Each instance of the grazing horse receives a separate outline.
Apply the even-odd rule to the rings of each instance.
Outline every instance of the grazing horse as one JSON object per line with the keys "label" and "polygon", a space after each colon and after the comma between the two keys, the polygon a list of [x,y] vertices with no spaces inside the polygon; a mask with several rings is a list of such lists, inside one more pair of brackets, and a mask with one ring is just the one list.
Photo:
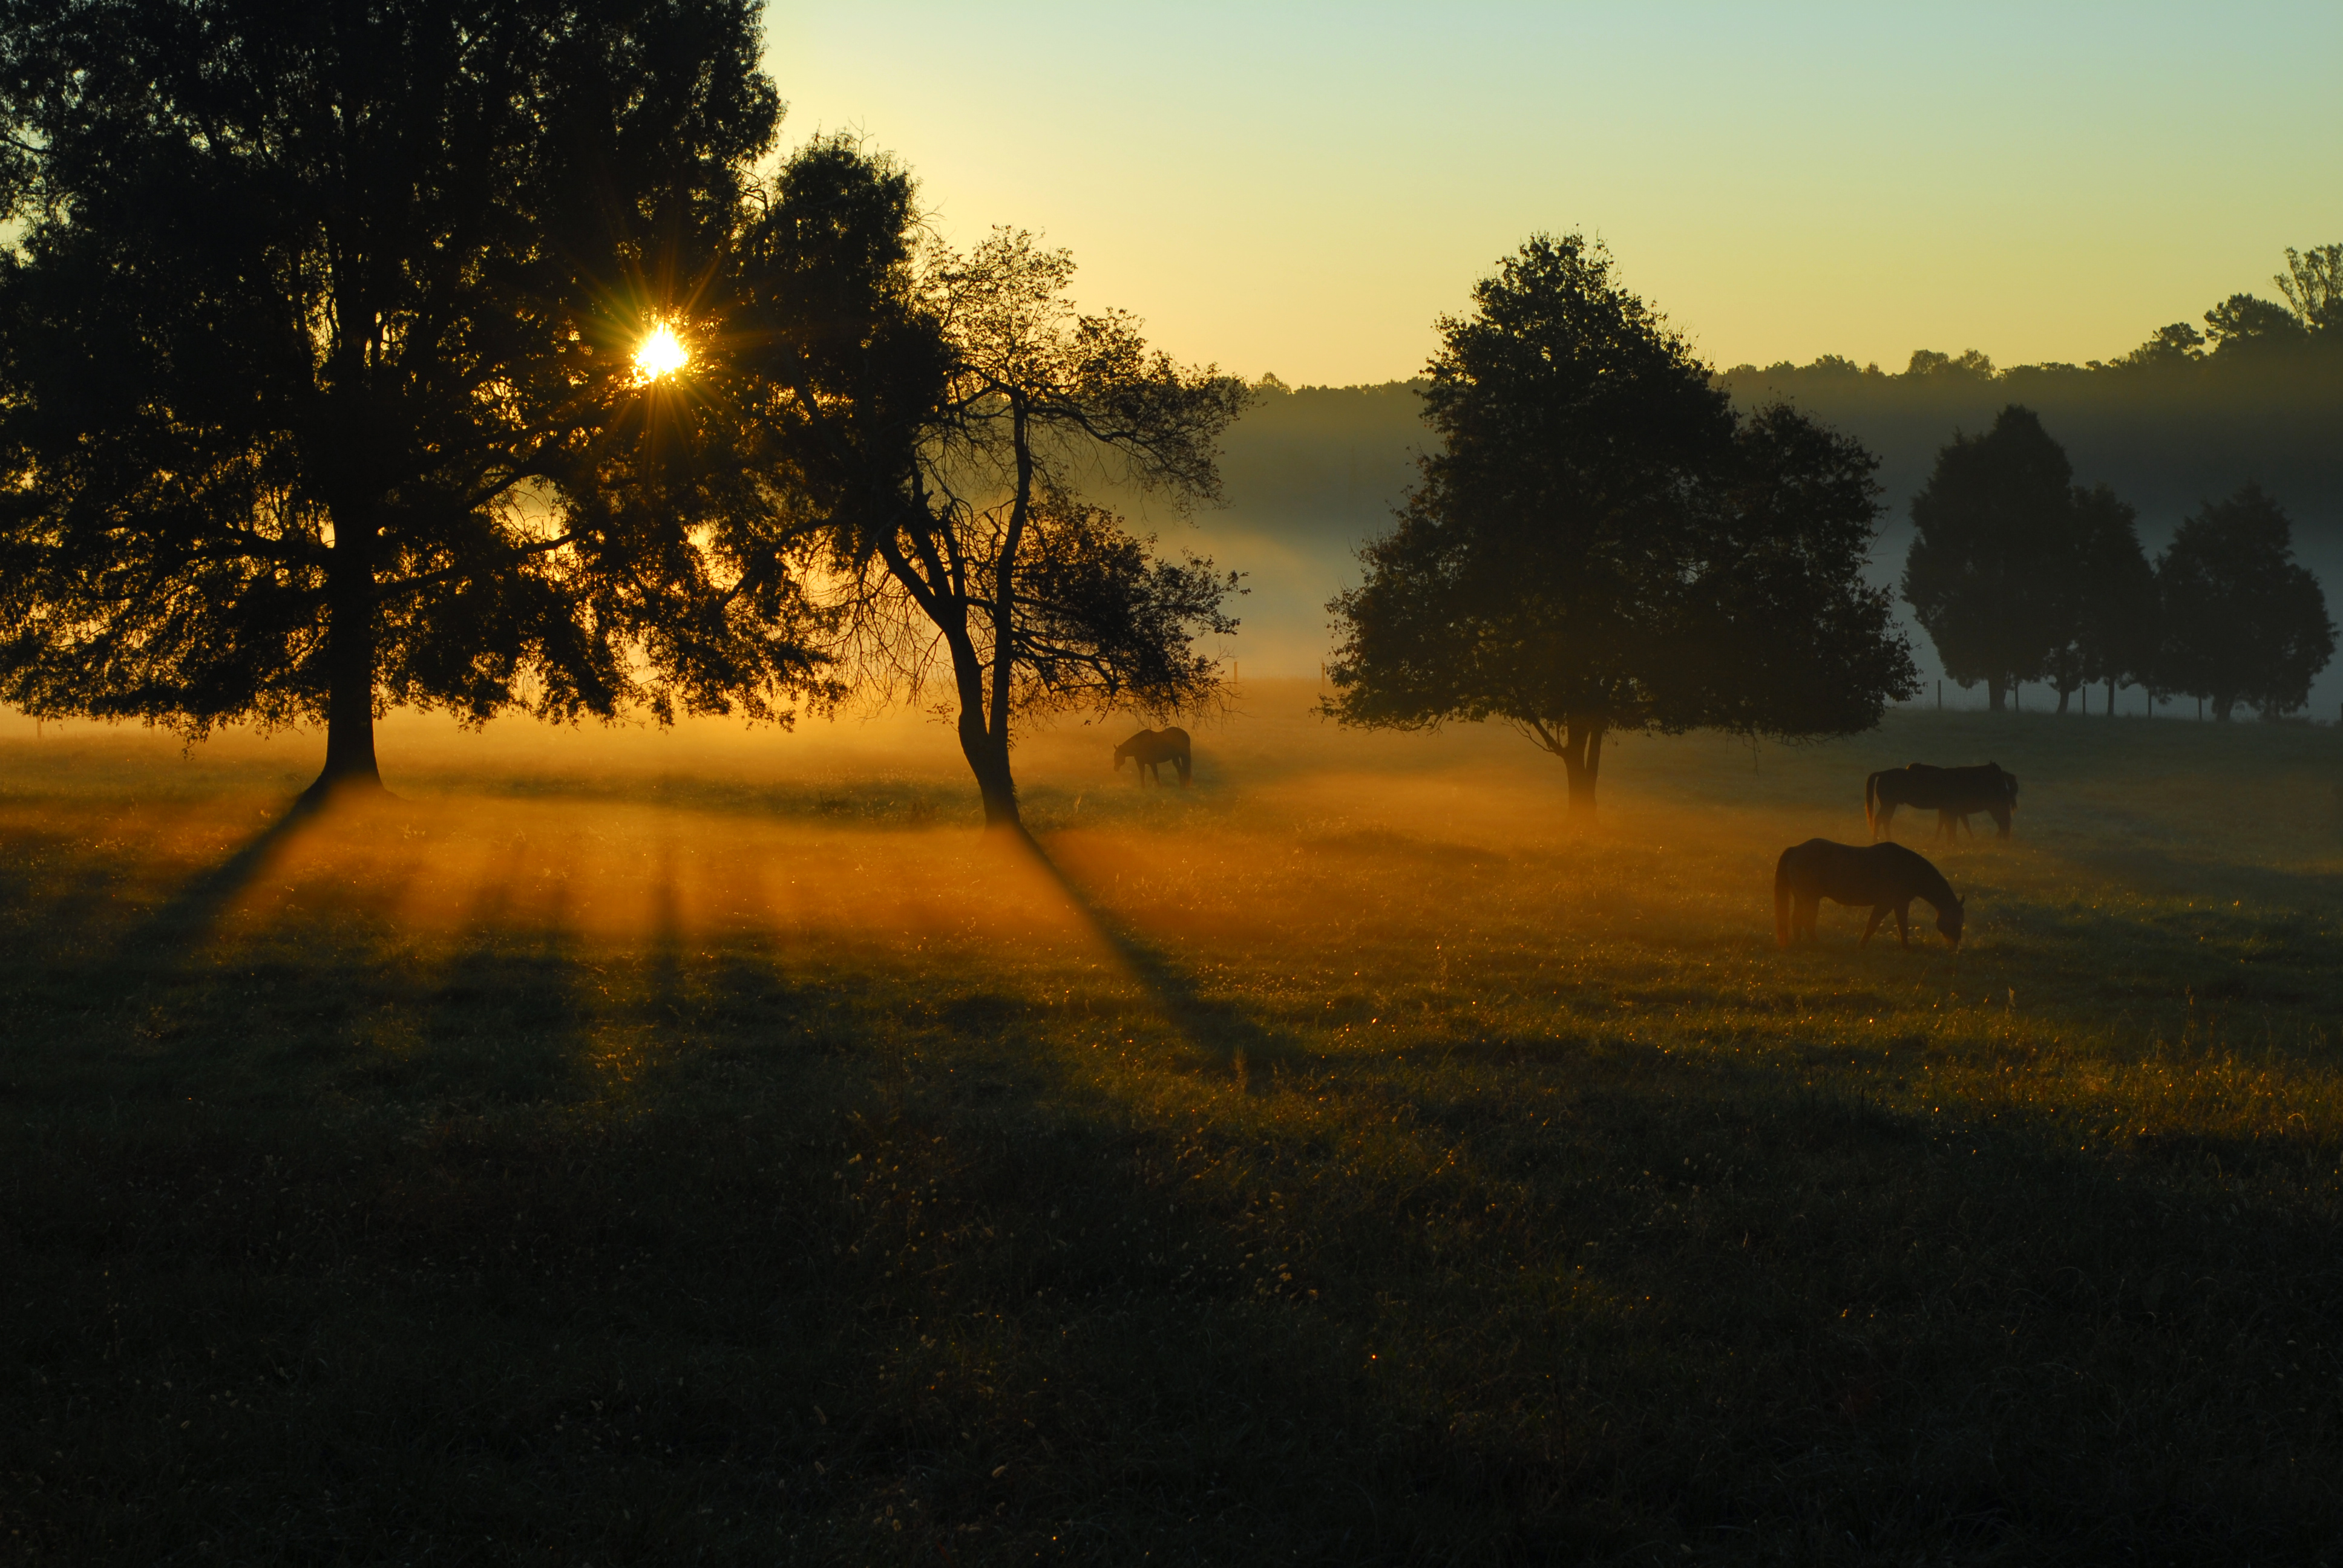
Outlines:
{"label": "grazing horse", "polygon": [[1973,812],[1985,811],[1996,819],[2001,839],[2010,837],[2012,813],[2016,807],[2017,779],[1993,762],[1973,767],[1945,768],[1915,762],[1901,769],[1884,770],[1868,775],[1865,786],[1866,823],[1874,839],[1891,836],[1895,812],[1900,805],[1937,810],[1939,835],[1948,838],[1955,836],[1959,819]]}
{"label": "grazing horse", "polygon": [[1895,915],[1902,945],[1909,949],[1907,912],[1915,898],[1927,902],[1936,910],[1936,929],[1957,951],[1965,921],[1965,906],[1935,867],[1916,853],[1892,842],[1855,847],[1816,839],[1784,850],[1777,863],[1775,890],[1777,943],[1785,949],[1800,937],[1814,943],[1819,904],[1825,899],[1845,905],[1871,907],[1870,918],[1858,946],[1865,945],[1890,911]]}
{"label": "grazing horse", "polygon": [[1119,771],[1127,758],[1136,763],[1135,772],[1143,787],[1151,772],[1161,786],[1160,765],[1167,760],[1173,764],[1182,789],[1192,784],[1191,737],[1184,729],[1172,727],[1159,730],[1143,729],[1114,749],[1114,768]]}

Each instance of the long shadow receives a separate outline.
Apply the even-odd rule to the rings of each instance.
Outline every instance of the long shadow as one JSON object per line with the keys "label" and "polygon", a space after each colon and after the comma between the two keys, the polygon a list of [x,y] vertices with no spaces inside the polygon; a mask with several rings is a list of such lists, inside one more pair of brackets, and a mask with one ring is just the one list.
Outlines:
{"label": "long shadow", "polygon": [[578,955],[558,908],[549,912],[534,931],[513,923],[508,882],[481,890],[468,917],[468,940],[443,970],[423,1008],[422,1049],[403,1059],[382,1058],[366,1069],[376,1089],[422,1097],[508,1105],[581,1096],[590,1087],[591,1020],[579,995]]}
{"label": "long shadow", "polygon": [[160,962],[182,954],[200,943],[224,911],[250,885],[297,831],[319,818],[326,806],[305,793],[269,826],[221,863],[192,879],[158,910],[122,945],[120,958]]}
{"label": "long shadow", "polygon": [[663,1023],[680,1018],[686,1004],[687,984],[684,974],[682,916],[677,881],[679,859],[672,837],[661,843],[650,893],[650,933],[646,956],[647,974],[655,1017]]}
{"label": "long shadow", "polygon": [[2292,911],[2334,907],[2343,889],[2332,875],[2210,859],[2193,860],[2149,845],[2068,849],[2062,852],[2074,862],[2157,892],[2211,900],[2224,895],[2250,898],[2261,903]]}
{"label": "long shadow", "polygon": [[1263,1091],[1273,1070],[1301,1060],[1302,1053],[1294,1045],[1270,1033],[1239,1006],[1205,997],[1178,967],[1111,919],[1030,834],[1020,838],[1037,865],[1142,985],[1189,1044],[1241,1078],[1248,1093]]}

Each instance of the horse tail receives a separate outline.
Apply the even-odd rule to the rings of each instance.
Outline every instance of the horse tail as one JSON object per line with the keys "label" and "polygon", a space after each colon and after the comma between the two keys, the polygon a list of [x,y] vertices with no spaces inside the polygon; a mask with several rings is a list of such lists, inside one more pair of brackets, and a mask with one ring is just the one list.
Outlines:
{"label": "horse tail", "polygon": [[1791,938],[1790,921],[1791,894],[1789,876],[1789,863],[1792,851],[1785,849],[1778,860],[1775,886],[1775,904],[1777,946],[1785,949],[1790,945]]}
{"label": "horse tail", "polygon": [[1865,808],[1866,828],[1872,839],[1875,840],[1878,836],[1877,809],[1880,772],[1875,772],[1867,777],[1865,784]]}

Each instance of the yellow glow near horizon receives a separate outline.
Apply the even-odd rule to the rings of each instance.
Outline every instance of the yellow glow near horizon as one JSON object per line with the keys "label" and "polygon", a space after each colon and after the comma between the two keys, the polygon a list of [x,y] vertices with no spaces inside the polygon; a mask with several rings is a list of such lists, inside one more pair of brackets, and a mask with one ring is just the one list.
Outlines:
{"label": "yellow glow near horizon", "polygon": [[639,382],[646,384],[665,377],[681,369],[689,362],[689,352],[669,324],[660,323],[639,344],[634,357]]}
{"label": "yellow glow near horizon", "polygon": [[[1625,285],[1666,314],[1719,368],[1834,354],[1901,371],[1914,349],[1981,350],[2001,364],[2116,357],[2241,289],[2271,297],[2284,250],[2343,240],[2343,158],[2283,151],[2327,146],[2343,6],[1912,6],[1529,4],[1112,6],[1019,0],[985,7],[890,0],[846,7],[779,0],[766,7],[770,69],[789,106],[789,139],[848,126],[910,164],[939,234],[966,246],[1000,223],[1033,227],[1076,255],[1080,301],[1132,308],[1174,356],[1299,384],[1375,383],[1418,375],[1439,340],[1435,323],[1534,230],[1580,230],[1610,242]],[[1051,91],[1000,95],[971,117],[965,88],[978,82],[1050,82]]]}

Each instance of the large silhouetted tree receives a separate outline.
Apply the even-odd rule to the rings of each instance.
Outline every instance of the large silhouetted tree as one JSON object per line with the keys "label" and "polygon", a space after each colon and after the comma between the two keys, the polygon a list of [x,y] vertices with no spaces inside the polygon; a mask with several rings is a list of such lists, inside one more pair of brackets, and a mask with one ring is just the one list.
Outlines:
{"label": "large silhouetted tree", "polygon": [[2335,631],[2318,579],[2292,558],[2290,521],[2275,499],[2250,482],[2224,502],[2209,503],[2182,524],[2157,565],[2162,618],[2161,683],[2167,689],[2207,699],[2217,719],[2227,722],[2240,701],[2277,718],[2306,704],[2310,685],[2335,652]]}
{"label": "large silhouetted tree", "polygon": [[1169,712],[1206,700],[1217,687],[1217,663],[1193,646],[1200,634],[1234,630],[1223,607],[1234,582],[1199,559],[1162,560],[1101,497],[1151,490],[1179,508],[1217,498],[1216,440],[1246,397],[1242,383],[1147,350],[1132,317],[1078,312],[1067,298],[1071,258],[1002,230],[964,256],[919,242],[912,180],[890,161],[837,137],[808,146],[780,173],[764,215],[742,242],[733,336],[764,380],[756,406],[765,437],[760,468],[779,501],[778,531],[729,546],[744,558],[806,559],[832,588],[840,668],[914,695],[933,679],[948,680],[959,741],[978,782],[989,826],[1021,828],[1011,751],[1015,715],[1074,703]]}
{"label": "large silhouetted tree", "polygon": [[2042,541],[2036,607],[2043,616],[2046,648],[2034,672],[2053,685],[2059,714],[2066,713],[2074,693],[2093,681],[2116,682],[2146,678],[2154,665],[2154,577],[2137,538],[2135,510],[2105,485],[2070,489],[2065,514],[2050,513],[2056,528]]}
{"label": "large silhouetted tree", "polygon": [[[2135,510],[2105,485],[2074,493],[2077,529],[2072,576],[2076,612],[2069,643],[2072,674],[2079,680],[2107,684],[2107,714],[2114,715],[2117,686],[2135,681],[2157,689],[2159,628],[2158,601],[2155,574],[2137,538]],[[2059,709],[2065,711],[2067,689],[2061,685]]]}
{"label": "large silhouetted tree", "polygon": [[444,705],[474,720],[516,702],[553,716],[607,715],[626,701],[762,704],[808,668],[786,618],[722,596],[690,526],[758,498],[682,389],[641,382],[631,355],[649,325],[683,311],[736,226],[748,165],[769,146],[779,114],[751,0],[0,0],[0,110],[14,149],[0,166],[18,237],[0,280],[0,695],[35,713],[144,717],[199,734],[221,721],[325,719],[328,739],[320,786],[377,780],[373,719],[386,704]]}
{"label": "large silhouetted tree", "polygon": [[1959,434],[1940,452],[1929,483],[1910,505],[1916,533],[1907,555],[1903,588],[1923,628],[1930,634],[1946,674],[1964,687],[1986,682],[1992,710],[2001,712],[2011,683],[2048,674],[2054,658],[2071,644],[2078,598],[2076,504],[2067,457],[2030,410],[2014,405],[2005,408],[1989,432],[1973,437]]}
{"label": "large silhouetted tree", "polygon": [[1604,739],[1616,731],[1715,727],[1755,736],[1848,733],[1875,725],[1887,700],[1916,689],[1908,649],[1891,628],[1888,598],[1860,578],[1877,517],[1870,455],[1782,406],[1740,420],[1679,335],[1613,278],[1608,253],[1575,236],[1534,238],[1476,286],[1471,313],[1441,320],[1442,347],[1431,363],[1424,416],[1440,439],[1392,532],[1363,549],[1364,582],[1332,602],[1339,637],[1330,710],[1345,723],[1406,728],[1498,718],[1564,761],[1572,815],[1592,815]]}

